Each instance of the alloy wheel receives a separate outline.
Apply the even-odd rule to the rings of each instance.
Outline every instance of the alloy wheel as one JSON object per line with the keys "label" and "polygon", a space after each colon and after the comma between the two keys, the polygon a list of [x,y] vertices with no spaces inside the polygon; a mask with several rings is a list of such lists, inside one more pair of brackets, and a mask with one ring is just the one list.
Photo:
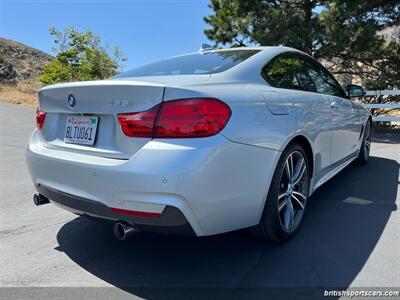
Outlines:
{"label": "alloy wheel", "polygon": [[363,144],[364,150],[364,157],[365,161],[368,160],[370,152],[371,142],[371,127],[369,121],[366,126],[365,131],[364,146]]}
{"label": "alloy wheel", "polygon": [[307,165],[304,155],[299,151],[294,151],[288,155],[284,165],[280,180],[278,196],[278,213],[282,228],[289,233],[295,231],[300,224],[303,216],[307,200],[308,190],[308,174]]}

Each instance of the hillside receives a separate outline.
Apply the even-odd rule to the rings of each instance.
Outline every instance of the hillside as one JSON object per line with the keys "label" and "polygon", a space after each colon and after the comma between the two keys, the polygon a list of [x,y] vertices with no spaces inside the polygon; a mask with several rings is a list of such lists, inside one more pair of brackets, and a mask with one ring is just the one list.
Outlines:
{"label": "hillside", "polygon": [[23,44],[8,39],[0,38],[0,101],[24,105],[33,107],[37,106],[36,92],[41,86],[39,79],[44,67],[44,65],[53,60],[53,57],[46,53]]}

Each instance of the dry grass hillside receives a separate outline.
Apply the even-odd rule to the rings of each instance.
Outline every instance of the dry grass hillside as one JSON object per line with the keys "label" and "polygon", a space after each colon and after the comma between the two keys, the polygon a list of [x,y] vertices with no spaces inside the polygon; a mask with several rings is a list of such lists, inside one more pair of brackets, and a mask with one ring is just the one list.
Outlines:
{"label": "dry grass hillside", "polygon": [[54,58],[48,54],[23,44],[8,39],[0,38],[0,101],[13,103],[33,107],[37,107],[37,97],[36,92],[42,85],[39,80],[45,64],[53,60]]}

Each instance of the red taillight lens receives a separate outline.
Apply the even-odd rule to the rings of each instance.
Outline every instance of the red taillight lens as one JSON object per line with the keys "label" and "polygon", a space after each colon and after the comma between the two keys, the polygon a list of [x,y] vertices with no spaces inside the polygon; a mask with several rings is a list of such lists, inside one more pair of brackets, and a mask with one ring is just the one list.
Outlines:
{"label": "red taillight lens", "polygon": [[118,119],[122,130],[126,136],[131,137],[153,137],[153,130],[156,117],[159,110],[160,104],[148,110],[143,112],[133,113],[124,113],[118,115]]}
{"label": "red taillight lens", "polygon": [[226,125],[231,115],[231,111],[228,105],[219,100],[211,98],[198,98],[194,99],[183,99],[164,102],[144,112],[119,114],[118,119],[124,134],[130,137],[144,137],[167,138],[183,138],[206,137],[214,135],[220,132]]}
{"label": "red taillight lens", "polygon": [[37,108],[36,113],[36,124],[38,129],[42,129],[42,127],[43,127],[46,116],[46,112],[40,111],[40,108]]}
{"label": "red taillight lens", "polygon": [[206,137],[214,135],[220,132],[226,125],[231,115],[231,110],[226,104],[216,99],[209,99],[202,98],[198,99],[186,99],[164,102],[161,107],[156,123],[154,136],[158,138],[178,138],[201,137]]}

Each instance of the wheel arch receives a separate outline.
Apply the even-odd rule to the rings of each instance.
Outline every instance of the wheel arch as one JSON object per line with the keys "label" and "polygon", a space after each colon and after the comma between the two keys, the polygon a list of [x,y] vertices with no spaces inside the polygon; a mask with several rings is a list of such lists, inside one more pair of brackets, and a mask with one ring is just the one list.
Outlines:
{"label": "wheel arch", "polygon": [[371,130],[371,136],[372,134],[373,124],[372,117],[373,116],[369,115],[366,120],[365,123],[362,124],[362,130],[361,130],[359,139],[362,141],[363,136],[365,132],[366,127],[369,121],[369,125]]}
{"label": "wheel arch", "polygon": [[[277,160],[278,161],[275,167],[274,176],[276,171],[279,166],[279,162],[282,158],[285,151],[289,147],[294,144],[302,147],[306,155],[307,161],[309,162],[310,178],[311,179],[313,175],[314,171],[314,156],[313,151],[312,144],[307,137],[301,134],[298,134],[290,138],[289,138],[285,144],[283,144],[280,156]],[[268,188],[267,195],[264,200],[258,221],[257,225],[255,227],[251,227],[251,232],[258,236],[265,236],[267,235],[261,231],[267,231],[268,238],[277,241],[282,240],[276,236],[271,230],[272,230],[271,224],[267,225],[262,225],[262,218],[267,209],[270,213],[272,208],[271,204],[268,204],[268,198],[271,192],[271,187],[277,184],[273,182],[275,177],[273,177],[271,182]],[[311,185],[311,180],[309,182]]]}
{"label": "wheel arch", "polygon": [[312,178],[314,174],[314,154],[310,141],[303,135],[298,135],[294,137],[286,144],[285,148],[294,143],[298,144],[303,148],[306,153],[307,159],[310,165],[310,178]]}

